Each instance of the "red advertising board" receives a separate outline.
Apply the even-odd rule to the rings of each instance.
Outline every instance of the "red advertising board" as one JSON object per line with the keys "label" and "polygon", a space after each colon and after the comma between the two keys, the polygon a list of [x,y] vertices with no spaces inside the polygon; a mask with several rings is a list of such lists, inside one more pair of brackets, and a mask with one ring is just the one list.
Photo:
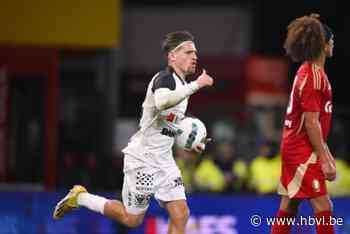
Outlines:
{"label": "red advertising board", "polygon": [[276,57],[256,56],[252,56],[247,60],[245,72],[247,88],[246,93],[246,103],[252,105],[261,105],[265,106],[274,105],[283,105],[287,102],[288,96],[288,74],[289,66],[287,62],[282,58]]}

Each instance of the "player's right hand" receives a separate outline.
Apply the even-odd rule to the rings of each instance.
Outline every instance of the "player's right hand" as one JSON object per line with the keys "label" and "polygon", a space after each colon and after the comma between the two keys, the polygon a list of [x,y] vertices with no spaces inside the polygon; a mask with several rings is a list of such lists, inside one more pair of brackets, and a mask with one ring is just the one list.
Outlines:
{"label": "player's right hand", "polygon": [[330,181],[334,181],[336,178],[336,169],[335,165],[332,161],[328,159],[328,160],[321,161],[321,164],[322,170],[325,176],[326,180]]}
{"label": "player's right hand", "polygon": [[199,87],[202,88],[208,86],[212,86],[214,82],[213,78],[206,73],[205,69],[203,69],[202,74],[198,77],[196,81]]}
{"label": "player's right hand", "polygon": [[211,138],[207,138],[203,140],[204,141],[200,143],[194,147],[194,152],[198,153],[199,154],[203,153],[206,147],[206,144],[212,141],[212,139]]}

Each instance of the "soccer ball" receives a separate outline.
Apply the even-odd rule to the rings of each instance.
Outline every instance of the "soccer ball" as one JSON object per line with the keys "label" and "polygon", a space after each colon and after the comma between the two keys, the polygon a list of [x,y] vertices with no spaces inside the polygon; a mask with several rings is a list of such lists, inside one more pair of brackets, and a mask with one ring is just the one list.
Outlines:
{"label": "soccer ball", "polygon": [[205,139],[206,139],[207,133],[206,128],[202,121],[197,118],[185,117],[178,125],[181,133],[176,136],[175,141],[176,145],[181,148],[188,151],[192,151],[199,143],[204,143]]}

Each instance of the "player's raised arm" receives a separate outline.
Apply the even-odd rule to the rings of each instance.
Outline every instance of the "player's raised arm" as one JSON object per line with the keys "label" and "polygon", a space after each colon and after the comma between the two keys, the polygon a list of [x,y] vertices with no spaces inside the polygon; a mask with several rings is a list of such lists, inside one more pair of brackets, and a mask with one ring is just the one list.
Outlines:
{"label": "player's raised arm", "polygon": [[176,88],[176,89],[172,90],[167,87],[160,88],[156,89],[154,94],[155,100],[155,104],[158,110],[162,110],[170,108],[176,105],[182,101],[189,96],[193,94],[199,90],[201,88],[208,86],[212,86],[213,84],[213,78],[207,74],[205,70],[204,69],[202,73],[197,79],[197,80]]}

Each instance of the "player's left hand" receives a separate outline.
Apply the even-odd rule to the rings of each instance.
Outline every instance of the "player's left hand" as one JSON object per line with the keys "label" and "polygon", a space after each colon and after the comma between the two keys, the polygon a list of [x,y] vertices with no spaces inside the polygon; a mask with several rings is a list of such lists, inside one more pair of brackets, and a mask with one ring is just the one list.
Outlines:
{"label": "player's left hand", "polygon": [[326,180],[330,181],[334,181],[336,178],[336,168],[332,161],[330,160],[325,161],[321,162],[321,167],[326,179]]}

